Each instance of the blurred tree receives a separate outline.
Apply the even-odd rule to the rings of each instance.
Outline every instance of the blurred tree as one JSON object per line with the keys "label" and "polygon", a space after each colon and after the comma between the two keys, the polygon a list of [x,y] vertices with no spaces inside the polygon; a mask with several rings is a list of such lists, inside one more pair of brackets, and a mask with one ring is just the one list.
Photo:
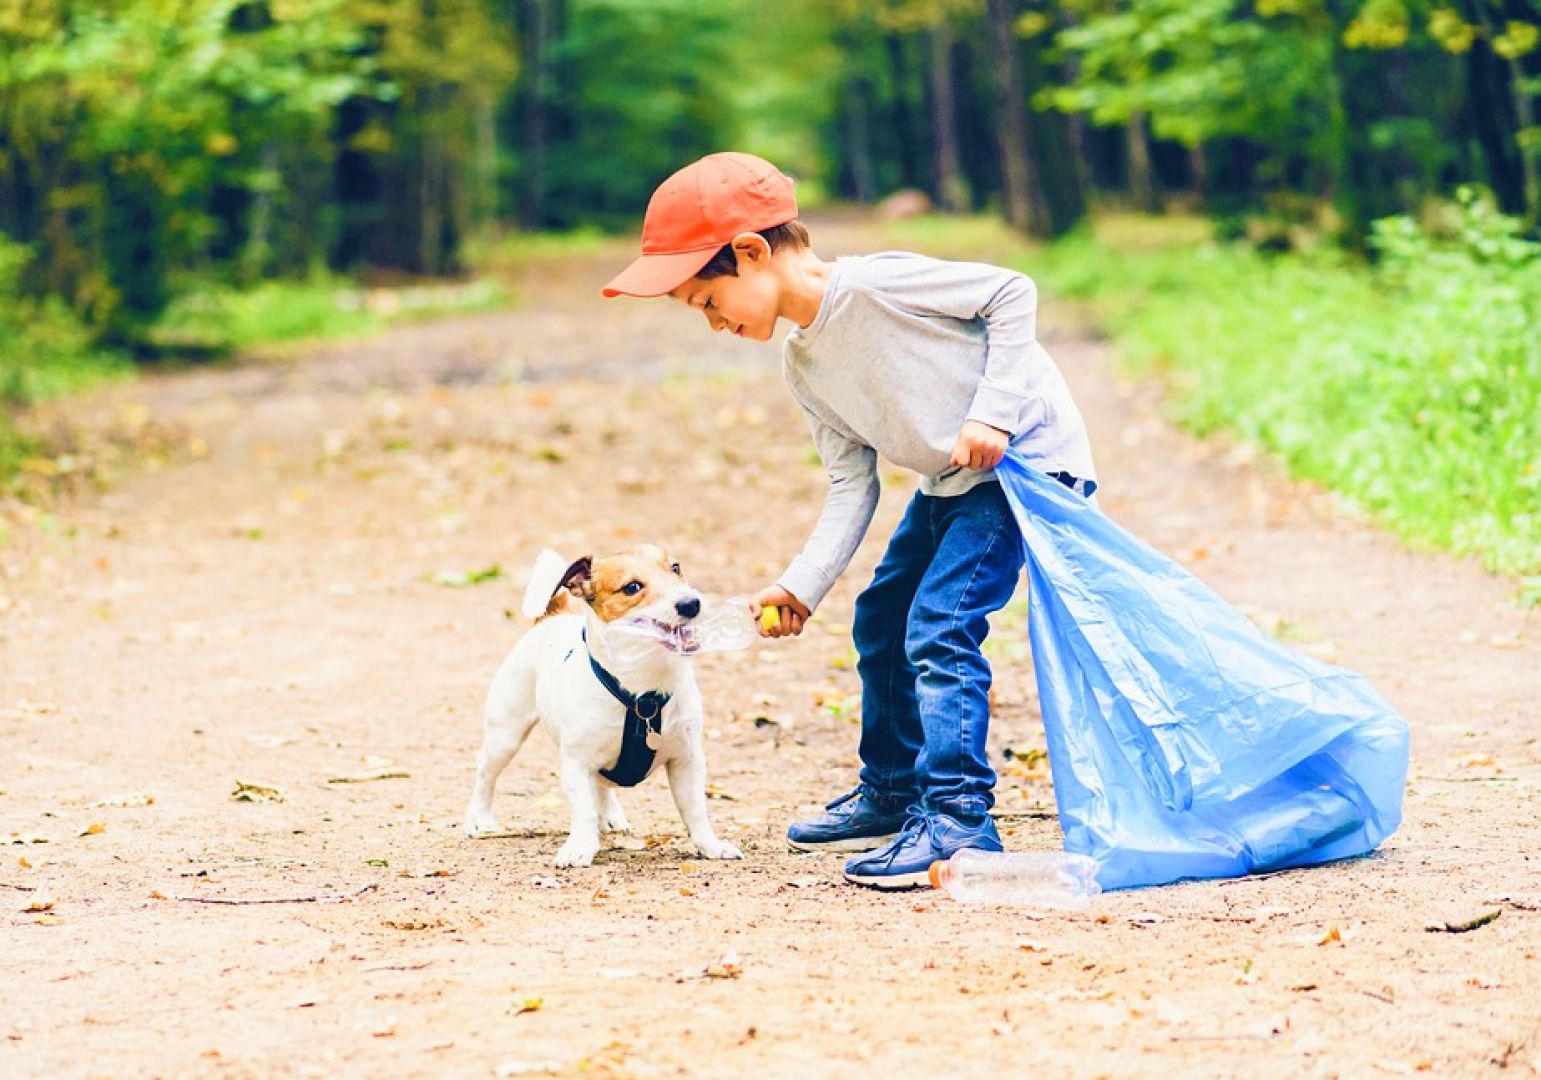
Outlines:
{"label": "blurred tree", "polygon": [[127,339],[168,301],[172,268],[199,265],[217,240],[238,249],[242,240],[217,235],[230,224],[209,211],[219,189],[264,193],[267,219],[283,194],[274,172],[273,144],[315,145],[333,105],[366,83],[369,68],[351,54],[359,38],[337,15],[337,2],[296,0],[272,7],[236,0],[122,0],[118,3],[8,0],[0,9],[0,228],[41,251],[32,274],[48,290],[63,295],[110,337]]}

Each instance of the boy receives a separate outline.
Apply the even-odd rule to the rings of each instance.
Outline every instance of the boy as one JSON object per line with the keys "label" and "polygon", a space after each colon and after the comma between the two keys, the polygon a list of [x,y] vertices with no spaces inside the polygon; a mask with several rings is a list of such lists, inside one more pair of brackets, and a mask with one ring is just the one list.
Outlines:
{"label": "boy", "polygon": [[990,810],[995,779],[986,754],[990,668],[981,651],[989,615],[1011,599],[1024,560],[1021,539],[993,469],[1010,444],[1038,468],[1089,497],[1096,485],[1085,425],[1056,366],[1035,340],[1035,289],[1027,277],[1002,269],[893,252],[827,262],[814,255],[787,177],[757,156],[711,154],[661,183],[650,202],[642,231],[643,255],[605,287],[604,295],[669,296],[702,312],[713,329],[767,341],[782,317],[795,324],[784,345],[784,375],[807,416],[831,482],[828,497],[808,543],[773,586],[755,596],[756,605],[779,607],[782,619],[768,636],[797,634],[853,556],[870,523],[879,495],[877,455],[922,474],[921,483],[870,584],[856,600],[853,634],[862,686],[861,777],[856,789],[828,804],[825,815],[791,825],[788,841],[796,849],[862,853],[846,863],[847,879],[883,889],[924,884],[930,864],[964,848],[1002,850]]}

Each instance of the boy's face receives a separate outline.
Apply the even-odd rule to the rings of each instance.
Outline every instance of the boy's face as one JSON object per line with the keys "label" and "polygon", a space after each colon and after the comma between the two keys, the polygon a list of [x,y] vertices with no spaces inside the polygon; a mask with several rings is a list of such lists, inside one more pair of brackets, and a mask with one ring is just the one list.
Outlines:
{"label": "boy's face", "polygon": [[735,239],[734,245],[738,269],[737,276],[726,275],[708,279],[692,278],[669,294],[673,298],[702,313],[714,331],[726,331],[751,340],[768,341],[773,335],[781,304],[780,281],[772,270],[770,250],[761,237]]}

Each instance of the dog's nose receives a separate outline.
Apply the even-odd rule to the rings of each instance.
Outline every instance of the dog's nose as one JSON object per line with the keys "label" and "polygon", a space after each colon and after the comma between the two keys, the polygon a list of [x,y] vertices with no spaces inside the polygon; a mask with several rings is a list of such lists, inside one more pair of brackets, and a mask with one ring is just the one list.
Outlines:
{"label": "dog's nose", "polygon": [[699,598],[690,598],[690,599],[678,601],[675,606],[678,613],[685,618],[693,618],[698,615],[701,609],[701,602]]}

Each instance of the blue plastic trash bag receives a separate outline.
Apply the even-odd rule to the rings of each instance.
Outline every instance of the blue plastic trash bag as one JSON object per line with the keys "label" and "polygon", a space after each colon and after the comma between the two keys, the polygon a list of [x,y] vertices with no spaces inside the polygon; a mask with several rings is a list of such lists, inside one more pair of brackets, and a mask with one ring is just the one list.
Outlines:
{"label": "blue plastic trash bag", "polygon": [[1065,849],[1099,860],[1098,882],[1106,889],[1274,870],[1363,854],[1377,846],[1399,826],[1408,758],[1408,725],[1362,676],[1304,655],[1271,639],[1187,571],[1130,534],[1082,498],[1010,453],[996,469],[1022,531],[1029,573],[1029,632]]}

